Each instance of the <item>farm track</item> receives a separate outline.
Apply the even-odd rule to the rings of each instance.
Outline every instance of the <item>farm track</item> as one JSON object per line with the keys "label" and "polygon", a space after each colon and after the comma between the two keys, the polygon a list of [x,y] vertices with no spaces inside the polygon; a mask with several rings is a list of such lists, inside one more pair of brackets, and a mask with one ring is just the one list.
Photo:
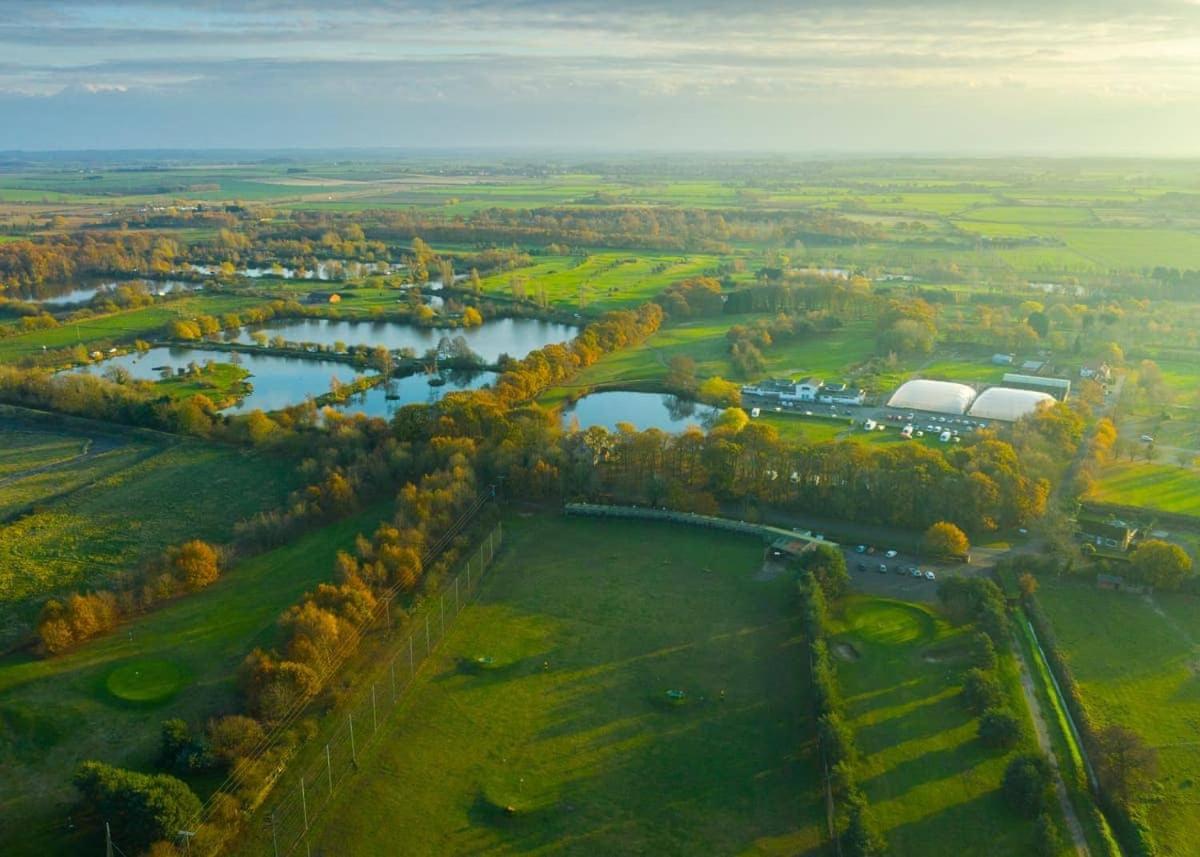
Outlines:
{"label": "farm track", "polygon": [[1018,661],[1021,687],[1034,724],[1037,741],[1041,751],[1049,760],[1054,773],[1054,791],[1062,810],[1073,846],[1074,853],[1080,857],[1090,857],[1091,853],[1080,821],[1070,800],[1049,735],[1041,705],[1037,697],[1029,664],[1020,644],[1014,641],[1015,650],[1019,657]]}

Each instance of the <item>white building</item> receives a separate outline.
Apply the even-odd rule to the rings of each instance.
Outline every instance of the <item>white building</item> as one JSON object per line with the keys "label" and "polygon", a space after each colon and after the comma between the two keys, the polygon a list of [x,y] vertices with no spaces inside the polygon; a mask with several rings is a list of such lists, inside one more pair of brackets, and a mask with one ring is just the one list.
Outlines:
{"label": "white building", "polygon": [[901,409],[936,413],[961,415],[965,413],[975,398],[975,390],[964,384],[924,379],[915,379],[904,383],[895,392],[887,403],[888,407]]}

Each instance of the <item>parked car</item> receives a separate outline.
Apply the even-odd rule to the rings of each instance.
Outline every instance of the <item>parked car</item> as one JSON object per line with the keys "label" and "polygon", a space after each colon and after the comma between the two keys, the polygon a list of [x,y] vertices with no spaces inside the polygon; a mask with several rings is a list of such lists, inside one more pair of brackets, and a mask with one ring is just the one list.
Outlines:
{"label": "parked car", "polygon": [[877,569],[878,573],[883,574],[887,573],[888,569],[886,564],[880,564]]}
{"label": "parked car", "polygon": [[866,570],[866,564],[862,562],[858,562],[856,565],[856,570],[861,572]]}
{"label": "parked car", "polygon": [[931,581],[935,580],[935,572],[931,571],[926,571],[924,575],[926,579]]}
{"label": "parked car", "polygon": [[890,549],[885,552],[885,557],[889,559],[894,558],[898,555],[898,551],[894,549]]}
{"label": "parked car", "polygon": [[1143,434],[1140,438],[1141,442],[1146,443],[1154,443],[1154,437],[1147,434]]}
{"label": "parked car", "polygon": [[915,567],[911,569],[911,575],[914,577],[919,578],[923,576],[923,572],[919,568]]}
{"label": "parked car", "polygon": [[856,546],[855,553],[862,554],[866,553],[866,546],[861,544]]}

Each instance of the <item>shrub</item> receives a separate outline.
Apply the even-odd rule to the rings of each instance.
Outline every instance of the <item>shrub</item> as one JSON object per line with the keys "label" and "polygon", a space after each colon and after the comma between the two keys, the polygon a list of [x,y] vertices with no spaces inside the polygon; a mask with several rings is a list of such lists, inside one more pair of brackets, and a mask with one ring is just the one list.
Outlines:
{"label": "shrub", "polygon": [[1017,756],[1011,760],[1006,768],[1002,781],[1002,792],[1010,806],[1019,814],[1028,818],[1035,818],[1048,806],[1053,774],[1049,760],[1042,753],[1028,753]]}
{"label": "shrub", "polygon": [[1004,694],[999,682],[993,674],[978,668],[972,668],[964,674],[963,693],[964,702],[972,713],[979,715],[1002,704],[1004,700]]}
{"label": "shrub", "polygon": [[992,708],[984,712],[980,720],[979,731],[979,736],[984,745],[996,749],[1011,749],[1022,739],[1022,731],[1020,722],[1012,712],[1003,708]]}
{"label": "shrub", "polygon": [[259,747],[265,736],[262,726],[255,719],[242,715],[230,715],[210,721],[207,730],[208,739],[211,751],[216,758],[227,765],[231,765],[250,754]]}
{"label": "shrub", "polygon": [[926,550],[932,554],[944,557],[961,557],[967,555],[970,549],[970,544],[966,535],[959,527],[952,523],[944,521],[940,521],[931,525],[926,531],[923,538],[923,543]]}

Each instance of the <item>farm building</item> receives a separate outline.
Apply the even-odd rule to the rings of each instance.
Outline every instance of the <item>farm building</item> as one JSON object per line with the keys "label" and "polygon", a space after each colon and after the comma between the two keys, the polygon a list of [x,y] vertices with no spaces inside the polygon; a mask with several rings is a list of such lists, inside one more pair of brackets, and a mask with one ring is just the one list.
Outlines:
{"label": "farm building", "polygon": [[744,385],[741,389],[743,395],[779,401],[783,403],[812,402],[817,401],[817,397],[822,388],[822,381],[814,378],[805,378],[797,381],[786,379],[771,379],[748,385]]}
{"label": "farm building", "polygon": [[1006,373],[1003,377],[1003,382],[1006,386],[1024,389],[1041,391],[1049,394],[1061,401],[1065,401],[1069,397],[1071,383],[1068,379],[1037,376],[1013,373]]}
{"label": "farm building", "polygon": [[1079,525],[1079,538],[1084,542],[1112,550],[1127,551],[1137,533],[1137,529],[1120,522],[1103,522],[1091,520],[1080,520]]}
{"label": "farm building", "polygon": [[904,383],[893,394],[887,403],[888,407],[936,413],[961,415],[965,413],[975,398],[975,390],[967,385],[958,383],[923,379],[916,379]]}
{"label": "farm building", "polygon": [[988,420],[1015,421],[1028,414],[1034,412],[1043,402],[1053,402],[1055,398],[1044,392],[1003,387],[993,387],[986,390],[976,398],[968,412],[968,416]]}

